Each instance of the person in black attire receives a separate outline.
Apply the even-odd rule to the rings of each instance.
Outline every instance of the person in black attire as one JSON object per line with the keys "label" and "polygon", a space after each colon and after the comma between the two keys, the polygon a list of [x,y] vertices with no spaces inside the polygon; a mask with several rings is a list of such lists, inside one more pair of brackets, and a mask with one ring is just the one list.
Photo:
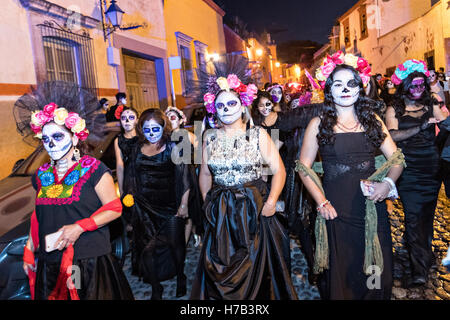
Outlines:
{"label": "person in black attire", "polygon": [[123,92],[118,92],[115,97],[116,97],[116,101],[117,101],[115,105],[110,107],[106,114],[106,121],[109,122],[114,122],[119,121],[120,115],[121,114],[117,115],[116,112],[117,108],[121,106],[125,106],[127,103],[126,94]]}
{"label": "person in black attire", "polygon": [[392,137],[404,154],[407,167],[397,182],[400,199],[403,205],[405,216],[405,240],[410,260],[412,272],[411,278],[406,281],[409,286],[417,286],[424,285],[428,278],[428,272],[434,261],[434,255],[432,250],[433,228],[434,215],[441,183],[439,175],[439,153],[436,144],[435,123],[444,120],[445,116],[439,107],[438,102],[434,99],[425,72],[428,72],[424,66],[424,72],[419,72],[410,67],[407,78],[404,71],[396,70],[399,75],[400,82],[392,106],[388,107],[386,114],[386,123]]}

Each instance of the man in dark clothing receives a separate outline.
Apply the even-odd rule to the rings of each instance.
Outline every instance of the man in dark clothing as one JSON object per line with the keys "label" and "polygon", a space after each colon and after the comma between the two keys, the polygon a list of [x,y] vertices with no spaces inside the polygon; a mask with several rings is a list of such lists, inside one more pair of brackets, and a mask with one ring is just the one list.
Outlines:
{"label": "man in dark clothing", "polygon": [[126,98],[126,94],[123,92],[118,92],[116,95],[116,97],[117,103],[108,110],[106,114],[106,121],[109,122],[114,122],[119,121],[115,114],[116,111],[119,106],[125,106],[127,102]]}

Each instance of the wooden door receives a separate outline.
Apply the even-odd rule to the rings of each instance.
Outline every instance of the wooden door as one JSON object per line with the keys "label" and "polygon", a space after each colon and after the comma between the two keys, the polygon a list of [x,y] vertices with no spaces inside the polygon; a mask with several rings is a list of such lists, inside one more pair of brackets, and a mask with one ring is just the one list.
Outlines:
{"label": "wooden door", "polygon": [[132,56],[124,54],[124,63],[126,87],[127,88],[128,104],[139,112],[141,112],[149,108],[159,108],[159,100],[157,86],[155,63],[153,61]]}

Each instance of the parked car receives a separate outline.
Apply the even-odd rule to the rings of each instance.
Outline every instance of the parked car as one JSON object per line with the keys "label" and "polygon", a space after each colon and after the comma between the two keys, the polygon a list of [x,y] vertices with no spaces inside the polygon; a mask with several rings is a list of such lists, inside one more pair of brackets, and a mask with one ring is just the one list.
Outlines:
{"label": "parked car", "polygon": [[[22,268],[23,263],[22,259],[24,247],[27,241],[30,227],[30,218],[34,209],[36,193],[31,183],[31,177],[40,166],[50,161],[48,155],[44,148],[41,146],[25,159],[17,161],[11,174],[7,177],[0,181],[0,300],[13,299],[30,299],[28,279]],[[115,168],[114,139],[117,134],[117,130],[108,132],[100,142],[90,142],[91,150],[90,154],[105,163],[112,171],[115,178]],[[113,252],[122,266],[128,247],[128,241],[125,235],[123,220],[118,218],[110,226]]]}

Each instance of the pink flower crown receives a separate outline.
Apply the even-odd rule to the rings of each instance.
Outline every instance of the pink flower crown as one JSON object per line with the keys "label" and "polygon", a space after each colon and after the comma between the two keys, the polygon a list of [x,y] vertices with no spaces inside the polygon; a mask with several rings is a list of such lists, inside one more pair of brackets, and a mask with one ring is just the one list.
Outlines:
{"label": "pink flower crown", "polygon": [[64,125],[76,135],[81,141],[85,141],[89,135],[89,131],[86,127],[86,121],[80,117],[78,113],[73,112],[69,112],[64,108],[60,108],[54,103],[50,103],[44,107],[42,111],[34,111],[31,116],[31,121],[30,126],[35,135],[36,138],[42,139],[42,129],[44,125],[52,121],[59,125]]}
{"label": "pink flower crown", "polygon": [[365,87],[369,83],[371,74],[371,68],[367,60],[363,58],[356,56],[352,54],[344,54],[341,50],[331,56],[327,55],[322,64],[316,71],[316,78],[319,82],[323,90],[326,81],[335,68],[339,65],[345,64],[351,66],[358,71]]}
{"label": "pink flower crown", "polygon": [[411,73],[415,72],[415,71],[424,73],[428,78],[430,75],[430,73],[425,62],[421,60],[412,59],[406,61],[402,64],[398,65],[398,66],[394,73],[391,77],[391,81],[396,85],[398,85],[402,83],[404,79],[406,79]]}
{"label": "pink flower crown", "polygon": [[258,89],[254,84],[244,85],[235,74],[229,74],[227,78],[221,77],[217,78],[211,77],[208,83],[208,93],[205,94],[203,98],[206,109],[208,113],[216,113],[214,102],[216,98],[217,93],[223,90],[228,91],[232,90],[238,93],[243,106],[249,107],[256,97]]}

